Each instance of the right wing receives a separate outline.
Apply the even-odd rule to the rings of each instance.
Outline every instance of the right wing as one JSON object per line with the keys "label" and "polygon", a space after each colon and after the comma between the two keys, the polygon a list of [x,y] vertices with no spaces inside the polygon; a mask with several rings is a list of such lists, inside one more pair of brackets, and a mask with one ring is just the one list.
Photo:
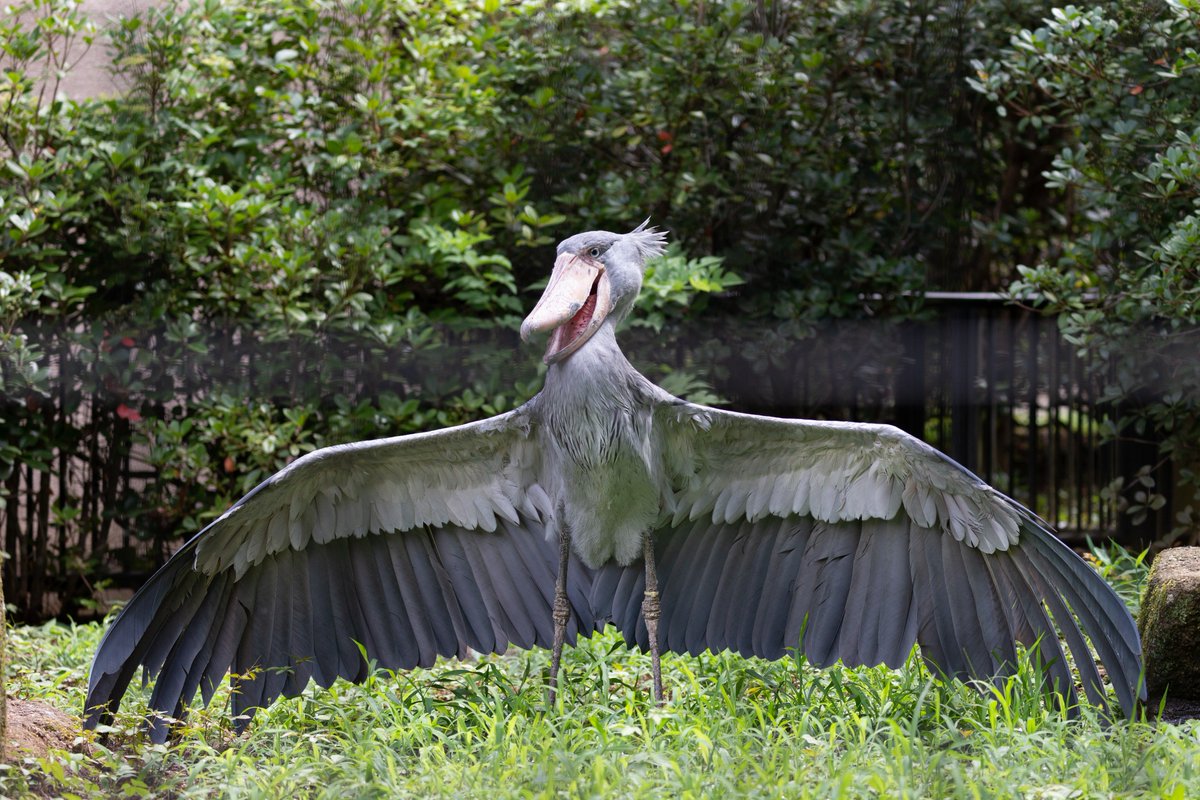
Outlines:
{"label": "right wing", "polygon": [[[664,432],[678,488],[672,516],[654,533],[661,608],[660,649],[673,652],[732,651],[774,659],[797,647],[816,665],[901,665],[917,642],[927,663],[938,673],[968,680],[1009,674],[1017,667],[1017,642],[1036,652],[1050,685],[1075,704],[1075,687],[1066,653],[1070,652],[1089,700],[1103,707],[1107,696],[1095,659],[1103,663],[1123,711],[1132,717],[1144,692],[1139,632],[1123,602],[1101,577],[1033,515],[930,446],[890,426],[767,418],[684,404],[661,407],[656,422]],[[604,606],[629,643],[648,646],[645,624],[639,613],[645,572],[641,563],[622,567],[606,564],[592,581],[594,605]]]}

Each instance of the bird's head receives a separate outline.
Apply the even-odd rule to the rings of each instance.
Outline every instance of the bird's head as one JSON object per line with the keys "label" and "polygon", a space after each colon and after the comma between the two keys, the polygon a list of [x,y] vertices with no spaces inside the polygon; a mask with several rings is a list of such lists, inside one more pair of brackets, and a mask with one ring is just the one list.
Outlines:
{"label": "bird's head", "polygon": [[580,233],[561,242],[557,248],[557,256],[551,276],[541,298],[521,326],[521,338],[526,341],[535,333],[550,331],[551,337],[543,360],[548,364],[557,363],[577,350],[605,324],[615,325],[628,314],[640,290],[646,261],[664,251],[666,233],[648,226],[648,219],[632,231],[624,235],[603,231]]}

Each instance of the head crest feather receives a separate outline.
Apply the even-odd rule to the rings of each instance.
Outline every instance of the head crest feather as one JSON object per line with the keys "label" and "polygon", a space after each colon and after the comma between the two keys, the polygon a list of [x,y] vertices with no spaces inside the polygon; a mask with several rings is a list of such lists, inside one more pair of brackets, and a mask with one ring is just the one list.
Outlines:
{"label": "head crest feather", "polygon": [[638,226],[627,234],[626,238],[631,239],[637,248],[640,256],[644,262],[665,252],[666,246],[667,232],[651,226],[649,217]]}

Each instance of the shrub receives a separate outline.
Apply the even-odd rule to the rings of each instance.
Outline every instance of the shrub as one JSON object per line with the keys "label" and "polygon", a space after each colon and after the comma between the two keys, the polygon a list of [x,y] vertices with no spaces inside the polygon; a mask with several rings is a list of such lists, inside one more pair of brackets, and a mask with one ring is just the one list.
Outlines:
{"label": "shrub", "polygon": [[[1104,370],[1111,400],[1125,407],[1110,423],[1109,436],[1161,440],[1160,455],[1177,464],[1178,517],[1166,540],[1197,534],[1193,506],[1186,501],[1200,489],[1200,367],[1196,355],[1200,332],[1200,58],[1200,5],[1192,0],[1168,0],[1164,3],[1130,4],[1113,2],[1057,9],[1037,27],[1020,30],[1004,52],[976,64],[975,88],[997,105],[1018,130],[1036,131],[1036,138],[1053,145],[1053,160],[1043,174],[1046,186],[1061,196],[1061,212],[1049,229],[1044,246],[1010,289],[1015,296],[1033,297],[1058,318],[1063,333]],[[1156,485],[1149,465],[1138,474],[1123,477],[1112,487],[1136,521],[1163,506],[1172,487]]]}

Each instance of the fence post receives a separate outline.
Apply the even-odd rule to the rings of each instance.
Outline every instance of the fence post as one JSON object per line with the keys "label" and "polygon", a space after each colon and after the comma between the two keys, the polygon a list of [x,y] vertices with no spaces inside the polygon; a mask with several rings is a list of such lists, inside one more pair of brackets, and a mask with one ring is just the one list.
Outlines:
{"label": "fence post", "polygon": [[951,342],[945,344],[951,351],[949,383],[950,401],[949,406],[951,422],[950,455],[964,465],[973,470],[978,470],[979,417],[974,396],[975,356],[977,350],[978,334],[977,321],[969,308],[959,303],[950,312]]}
{"label": "fence post", "polygon": [[926,389],[925,384],[926,360],[925,321],[904,322],[900,329],[906,353],[895,382],[895,421],[898,427],[923,441],[926,416]]}

